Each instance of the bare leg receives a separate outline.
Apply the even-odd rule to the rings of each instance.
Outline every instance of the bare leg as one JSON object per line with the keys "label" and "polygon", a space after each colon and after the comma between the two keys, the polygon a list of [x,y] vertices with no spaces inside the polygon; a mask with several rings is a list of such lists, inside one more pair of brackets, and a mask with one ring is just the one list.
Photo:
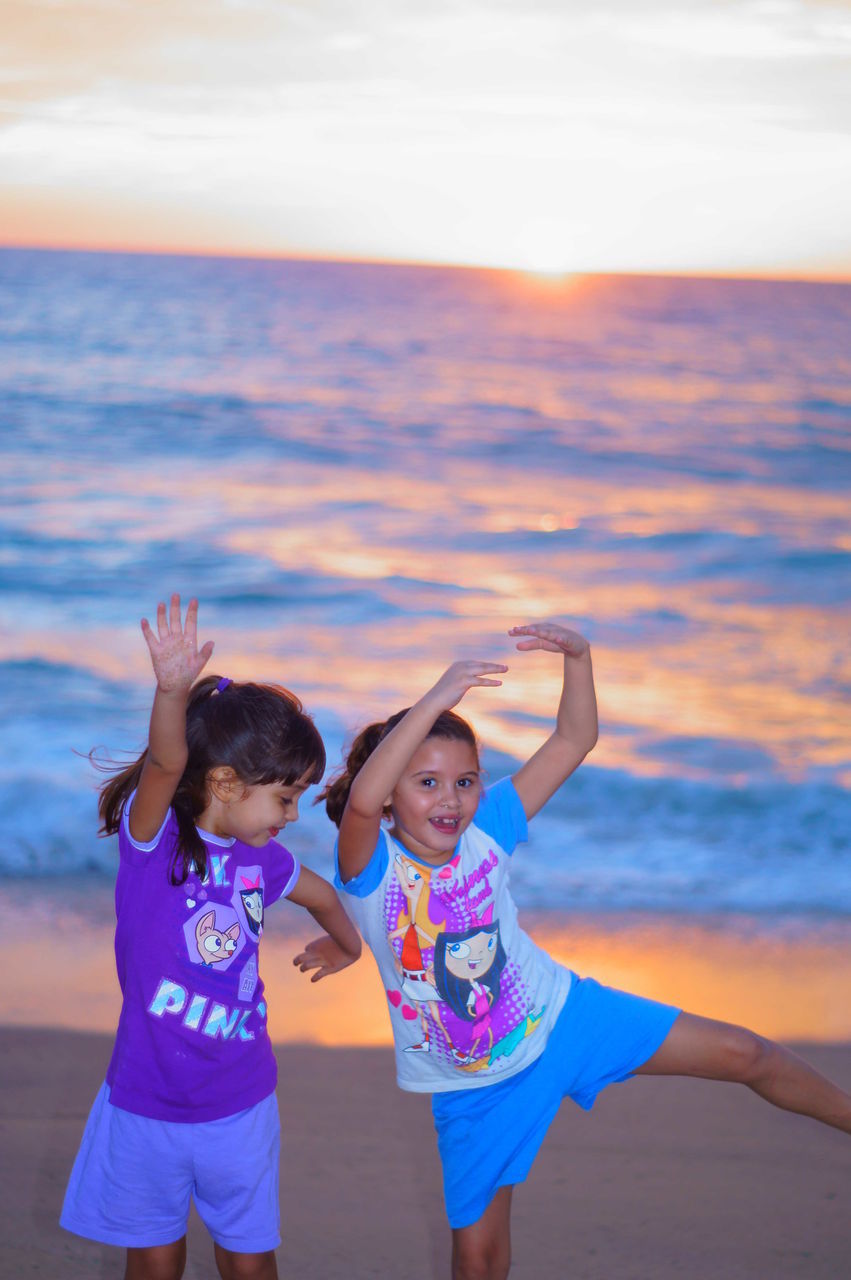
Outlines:
{"label": "bare leg", "polygon": [[775,1106],[811,1117],[851,1134],[851,1096],[819,1073],[791,1051],[744,1028],[682,1012],[659,1050],[638,1070],[638,1074],[691,1076],[742,1083]]}
{"label": "bare leg", "polygon": [[214,1242],[215,1260],[222,1280],[277,1280],[278,1273],[275,1255],[273,1251],[258,1253],[239,1253],[228,1250]]}
{"label": "bare leg", "polygon": [[182,1277],[186,1261],[186,1236],[171,1244],[147,1248],[127,1248],[125,1280],[178,1280]]}
{"label": "bare leg", "polygon": [[510,1215],[513,1186],[499,1188],[482,1217],[468,1227],[452,1229],[452,1280],[506,1280],[510,1267]]}

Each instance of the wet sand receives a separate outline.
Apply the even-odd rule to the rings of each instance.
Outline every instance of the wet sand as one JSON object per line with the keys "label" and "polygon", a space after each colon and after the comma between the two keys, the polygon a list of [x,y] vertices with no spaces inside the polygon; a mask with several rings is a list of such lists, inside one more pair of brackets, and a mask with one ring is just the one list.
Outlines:
{"label": "wet sand", "polygon": [[[848,1208],[851,1185],[851,1141],[844,1135],[766,1106],[743,1088],[686,1080],[642,1079],[609,1089],[588,1115],[568,1103],[561,1109],[528,1182],[515,1191],[512,1280],[681,1280],[801,1277],[830,1280],[846,1274],[851,1243]],[[364,1280],[375,1277],[433,1280],[448,1276],[448,1241],[428,1098],[402,1094],[394,1084],[392,1053],[386,1049],[286,1044],[278,1047],[283,1144],[281,1197],[284,1241],[279,1252],[280,1275],[309,1280]],[[62,1231],[57,1220],[66,1181],[88,1110],[107,1064],[112,1037],[61,1030],[0,1027],[0,1121],[3,1158],[0,1176],[0,1275],[6,1280],[35,1276],[58,1280],[95,1280],[122,1275],[122,1251],[88,1243]],[[851,1045],[799,1046],[816,1066],[851,1088]],[[215,1277],[210,1241],[197,1218],[190,1224],[188,1278]]]}

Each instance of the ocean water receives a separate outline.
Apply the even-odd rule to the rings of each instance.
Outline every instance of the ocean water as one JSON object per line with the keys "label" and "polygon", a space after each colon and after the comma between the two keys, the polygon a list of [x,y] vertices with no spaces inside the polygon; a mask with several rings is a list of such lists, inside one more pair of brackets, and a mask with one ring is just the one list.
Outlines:
{"label": "ocean water", "polygon": [[[851,414],[851,286],[815,284],[616,277],[549,279],[505,271],[0,250],[0,401],[2,405],[2,719],[0,872],[24,880],[113,875],[115,843],[97,838],[92,747],[113,760],[142,749],[153,682],[138,620],[174,589],[201,599],[201,636],[217,641],[212,667],[233,677],[278,679],[296,690],[316,717],[336,766],[344,741],[367,720],[407,705],[459,655],[509,661],[503,689],[475,691],[463,705],[481,738],[488,775],[498,778],[544,740],[559,698],[559,663],[553,654],[517,654],[505,631],[515,623],[557,615],[584,631],[592,642],[602,722],[599,747],[533,824],[531,842],[514,864],[520,904],[546,911],[758,917],[768,925],[851,919],[849,661]],[[290,843],[317,870],[330,872],[333,832],[320,810],[307,808]]]}

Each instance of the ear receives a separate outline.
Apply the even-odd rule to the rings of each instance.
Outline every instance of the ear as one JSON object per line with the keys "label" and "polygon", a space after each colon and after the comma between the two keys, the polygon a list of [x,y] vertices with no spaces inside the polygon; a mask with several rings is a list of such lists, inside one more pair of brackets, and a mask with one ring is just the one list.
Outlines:
{"label": "ear", "polygon": [[246,787],[234,770],[229,766],[218,766],[208,773],[206,781],[212,795],[221,802],[226,804],[242,798],[246,791]]}
{"label": "ear", "polygon": [[213,927],[215,916],[215,912],[211,911],[201,918],[196,925],[196,936],[199,937],[204,934],[211,931]]}
{"label": "ear", "polygon": [[225,936],[234,940],[238,939],[240,932],[240,926],[237,922],[225,931]]}

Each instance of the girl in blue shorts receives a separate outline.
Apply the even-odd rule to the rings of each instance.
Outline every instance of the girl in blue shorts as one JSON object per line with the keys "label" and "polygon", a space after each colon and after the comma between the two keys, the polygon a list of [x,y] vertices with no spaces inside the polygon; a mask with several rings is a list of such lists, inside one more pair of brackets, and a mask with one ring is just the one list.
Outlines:
{"label": "girl in blue shorts", "polygon": [[214,1240],[216,1266],[223,1280],[275,1280],[279,1227],[278,1161],[279,1139],[275,1060],[267,1031],[267,1007],[258,961],[266,909],[283,896],[305,908],[326,932],[295,958],[302,971],[315,968],[314,981],[351,964],[360,954],[360,941],[331,885],[306,868],[275,837],[298,817],[298,799],[324,772],[325,754],[320,735],[294,695],[282,687],[200,675],[212,652],[212,642],[196,648],[197,601],[191,601],[182,625],[179,596],[172,596],[170,608],[158,605],[157,634],[142,621],[156,680],[148,746],[139,759],[108,781],[101,793],[102,830],[119,834],[115,951],[123,1002],[112,1058],[88,1120],[66,1195],[60,1223],[79,1235],[127,1249],[125,1280],[179,1280],[186,1262],[186,1224],[191,1199]]}
{"label": "girl in blue shorts", "polygon": [[553,734],[516,773],[483,790],[475,737],[469,725],[451,710],[471,687],[499,685],[503,664],[477,661],[455,662],[414,706],[362,731],[353,744],[343,772],[323,793],[329,815],[338,827],[338,881],[349,896],[351,910],[379,964],[395,1039],[398,1084],[404,1089],[432,1094],[448,1216],[453,1232],[453,1277],[503,1280],[510,1265],[510,1206],[513,1185],[524,1180],[564,1096],[588,1109],[603,1088],[637,1073],[689,1075],[744,1083],[770,1102],[851,1132],[851,1098],[787,1050],[741,1028],[684,1013],[672,1007],[601,986],[556,964],[520,929],[508,882],[512,851],[527,836],[527,823],[578,766],[597,741],[597,714],[589,646],[582,636],[554,622],[512,628],[519,650],[541,649],[564,655],[564,683]]}

